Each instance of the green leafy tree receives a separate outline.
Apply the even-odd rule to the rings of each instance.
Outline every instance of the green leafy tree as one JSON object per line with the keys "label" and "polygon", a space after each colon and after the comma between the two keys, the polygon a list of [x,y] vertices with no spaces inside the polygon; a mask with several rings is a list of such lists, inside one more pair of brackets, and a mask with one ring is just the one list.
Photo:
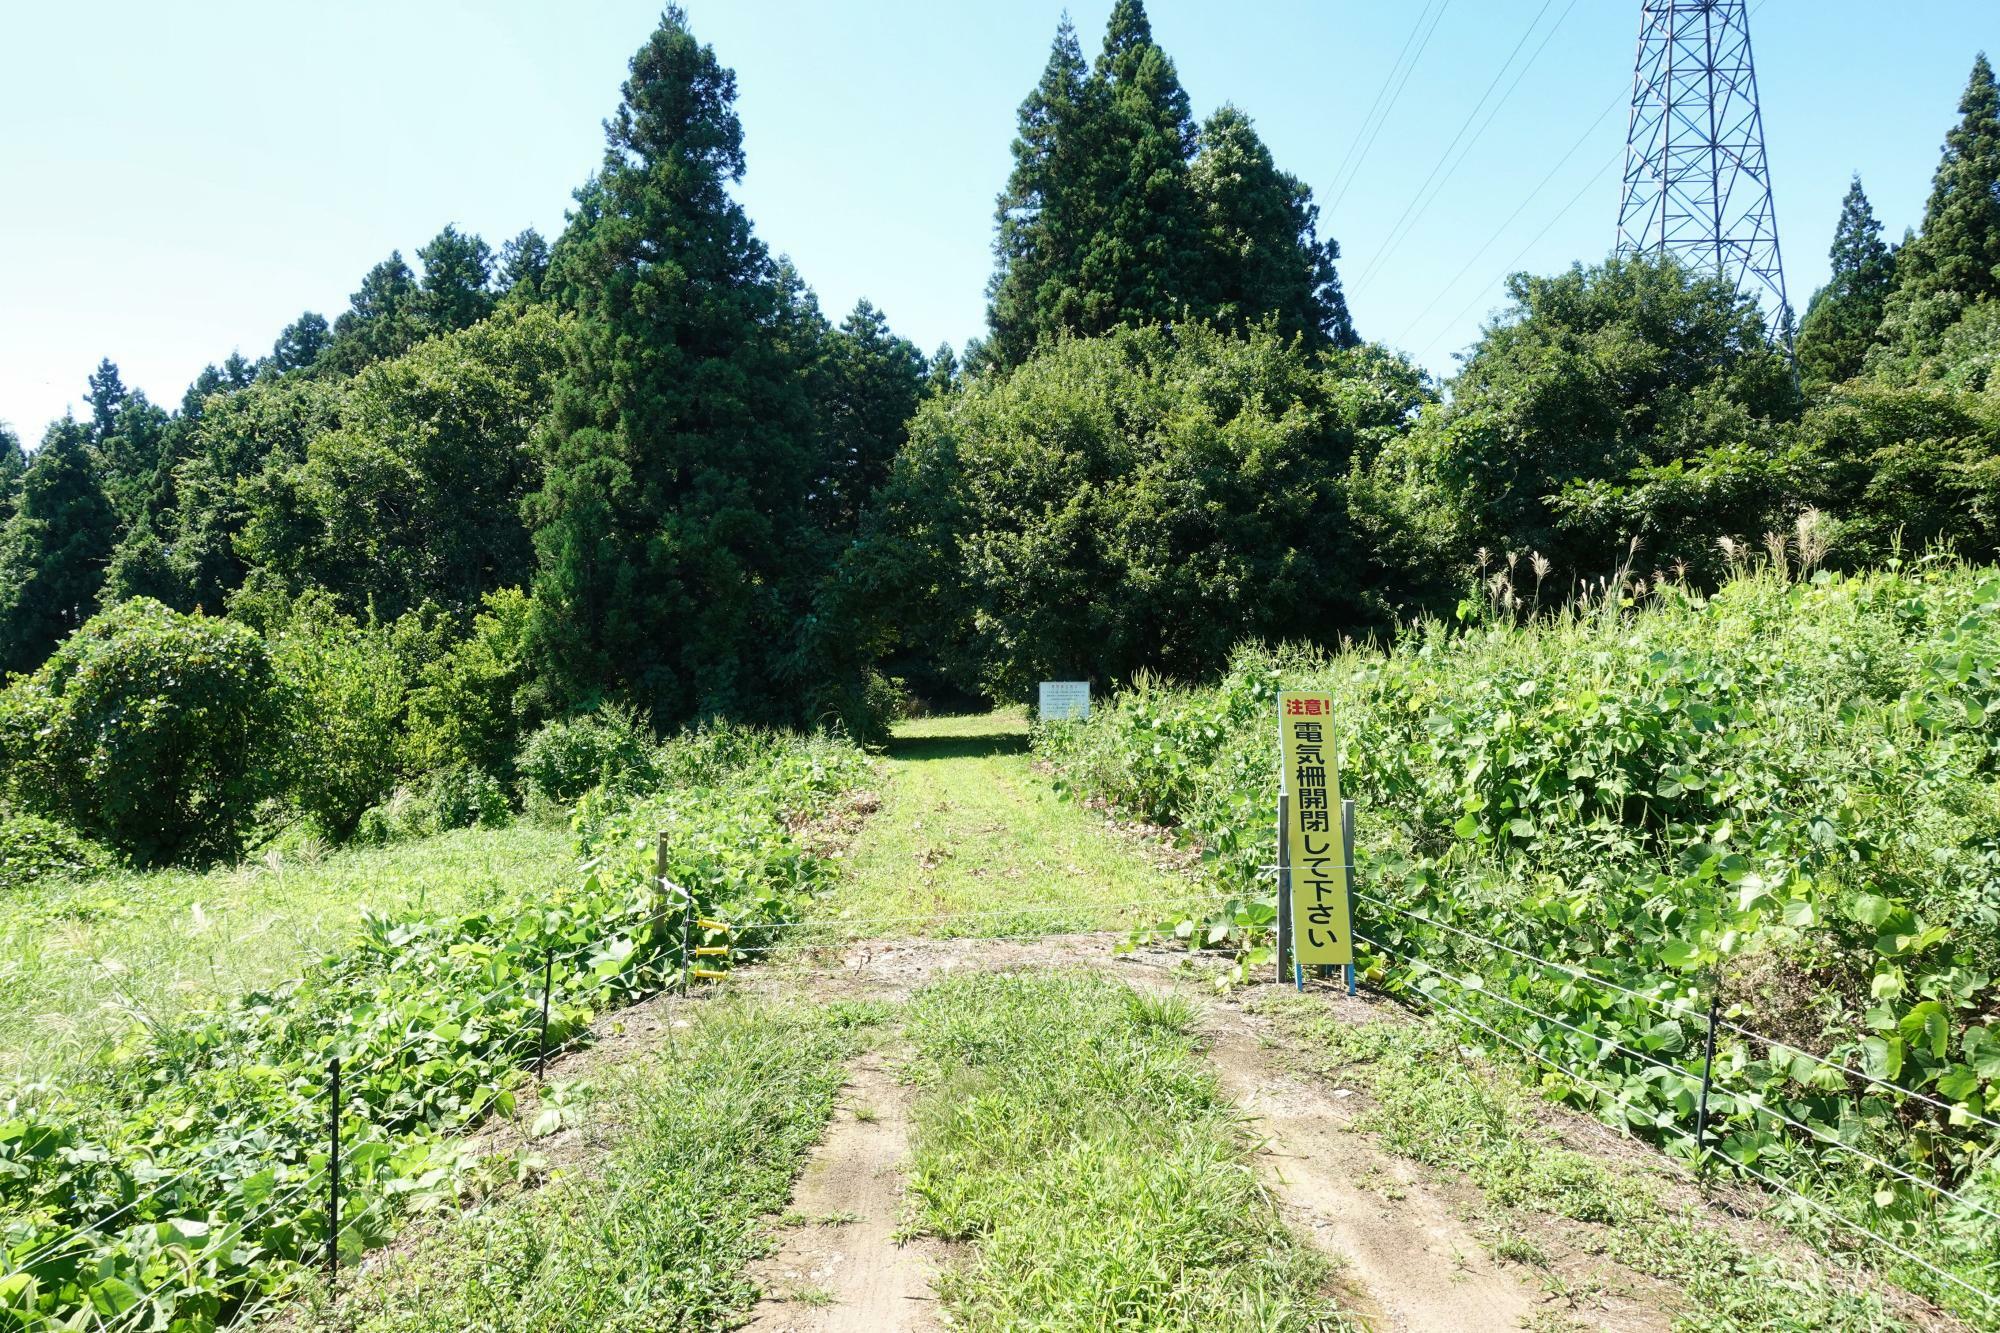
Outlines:
{"label": "green leafy tree", "polygon": [[1871,368],[1904,378],[1914,377],[1922,358],[1936,351],[1945,330],[1978,302],[2000,298],[2000,95],[1990,63],[1980,54],[1959,105],[1961,120],[1947,135],[1919,234],[1897,252],[1895,289],[1888,303],[1882,334],[1883,346],[1870,361]]}
{"label": "green leafy tree", "polygon": [[1318,211],[1306,184],[1278,169],[1247,115],[1226,105],[1203,124],[1199,151],[1190,169],[1191,186],[1199,202],[1208,272],[1201,286],[1201,308],[1215,321],[1238,327],[1272,317],[1283,335],[1304,337],[1313,345],[1353,346],[1358,343],[1337,273],[1338,243],[1318,236]]}
{"label": "green leafy tree", "polygon": [[99,481],[92,458],[89,427],[67,417],[53,424],[23,474],[17,507],[0,533],[0,675],[32,670],[91,614],[117,534],[117,516]]}
{"label": "green leafy tree", "polygon": [[[346,389],[337,383],[297,376],[259,382],[242,390],[211,393],[167,462],[146,524],[131,531],[112,566],[118,577],[112,596],[150,595],[180,610],[221,610],[250,568],[237,544],[253,508],[246,490],[265,472],[280,472],[304,458],[309,442],[337,426]],[[312,534],[299,531],[291,539],[303,544]]]}
{"label": "green leafy tree", "polygon": [[1246,636],[1329,640],[1379,619],[1347,514],[1346,479],[1365,430],[1382,420],[1366,394],[1347,393],[1357,362],[1328,367],[1265,328],[1243,337],[1192,324],[1171,335],[1156,327],[1121,329],[1097,339],[1067,339],[1008,375],[976,378],[961,394],[925,401],[863,541],[843,563],[843,590],[878,616],[856,614],[857,636],[879,655],[922,647],[958,687],[1018,700],[1051,674],[1123,683],[1141,668],[1191,679],[1221,669],[1233,645]]}
{"label": "green leafy tree", "polygon": [[425,772],[468,764],[511,784],[518,750],[534,718],[528,707],[529,676],[525,642],[531,607],[527,596],[518,589],[503,589],[487,595],[472,620],[470,632],[421,666],[409,700],[409,731],[405,743],[406,765],[412,771]]}
{"label": "green leafy tree", "polygon": [[281,332],[274,344],[268,363],[274,373],[282,374],[313,368],[332,342],[332,330],[324,317],[308,310]]}
{"label": "green leafy tree", "polygon": [[1802,376],[1809,385],[1825,386],[1851,378],[1859,372],[1880,327],[1895,274],[1895,255],[1881,238],[1882,228],[1856,175],[1845,198],[1830,253],[1830,281],[1813,296],[1799,333],[1798,354]]}
{"label": "green leafy tree", "polygon": [[370,270],[350,300],[350,308],[334,320],[332,340],[324,355],[330,367],[340,374],[354,374],[370,363],[401,354],[423,336],[423,323],[419,315],[417,280],[398,250]]}
{"label": "green leafy tree", "polygon": [[851,534],[858,528],[861,511],[885,478],[905,438],[907,426],[925,392],[926,361],[916,345],[893,334],[884,315],[863,299],[837,329],[826,335],[821,356],[815,406],[825,436],[824,478],[814,487],[822,524],[835,533]]}
{"label": "green leafy tree", "polygon": [[277,789],[274,752],[283,733],[284,713],[266,647],[253,631],[227,620],[178,614],[156,602],[134,599],[92,618],[65,642],[34,675],[16,680],[0,698],[0,762],[8,795],[18,806],[62,819],[104,839],[141,862],[196,861],[236,855],[258,801]]}
{"label": "green leafy tree", "polygon": [[300,455],[282,454],[243,488],[244,521],[236,549],[249,564],[274,572],[295,592],[314,586],[330,590],[345,613],[393,618],[428,601],[467,615],[491,590],[524,584],[533,572],[533,549],[521,506],[542,480],[531,432],[546,411],[563,352],[563,323],[546,307],[526,307],[422,344],[403,356],[368,367],[346,387],[338,427],[306,438]]}
{"label": "green leafy tree", "polygon": [[417,252],[424,272],[412,306],[423,336],[465,329],[490,313],[495,299],[491,287],[494,255],[481,237],[460,232],[450,224]]}
{"label": "green leafy tree", "polygon": [[503,293],[519,295],[530,300],[541,298],[543,283],[551,261],[551,252],[548,243],[534,228],[528,228],[504,244],[501,250],[498,285]]}
{"label": "green leafy tree", "polygon": [[[1707,560],[1727,515],[1712,513],[1692,531],[1631,499],[1651,482],[1668,483],[1655,469],[1700,467],[1717,450],[1777,451],[1777,426],[1795,416],[1798,405],[1787,358],[1771,341],[1756,304],[1729,284],[1684,269],[1670,260],[1631,256],[1549,277],[1518,274],[1508,280],[1513,307],[1486,329],[1451,386],[1450,403],[1433,408],[1370,464],[1376,496],[1398,519],[1419,562],[1403,572],[1409,587],[1431,588],[1458,577],[1482,545],[1495,555],[1538,553],[1553,563],[1556,587],[1615,568],[1636,536],[1655,563]],[[1737,494],[1735,514],[1761,515],[1761,500]]]}
{"label": "green leafy tree", "polygon": [[576,352],[555,398],[544,484],[530,504],[538,561],[529,634],[531,655],[550,698],[571,705],[608,691],[628,694],[663,723],[708,713],[797,718],[817,666],[791,655],[813,586],[827,566],[824,542],[805,512],[815,462],[804,369],[773,328],[788,311],[770,260],[728,188],[744,170],[733,75],[689,31],[681,9],[669,7],[659,28],[633,59],[601,171],[584,189],[549,280],[576,314]]}

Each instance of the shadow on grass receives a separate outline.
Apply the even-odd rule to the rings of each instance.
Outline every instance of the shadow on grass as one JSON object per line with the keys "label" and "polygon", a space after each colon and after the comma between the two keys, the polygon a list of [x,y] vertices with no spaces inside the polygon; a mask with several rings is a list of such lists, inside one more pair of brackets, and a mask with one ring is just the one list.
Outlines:
{"label": "shadow on grass", "polygon": [[991,732],[993,733],[900,737],[890,741],[887,751],[892,758],[905,761],[919,761],[958,758],[976,758],[1029,752],[1030,737],[1022,732]]}

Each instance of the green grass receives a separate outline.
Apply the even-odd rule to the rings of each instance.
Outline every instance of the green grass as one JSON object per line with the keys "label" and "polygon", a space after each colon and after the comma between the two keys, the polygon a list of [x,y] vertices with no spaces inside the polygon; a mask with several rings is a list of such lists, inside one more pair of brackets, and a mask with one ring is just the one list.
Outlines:
{"label": "green grass", "polygon": [[1018,709],[987,714],[919,719],[900,724],[884,763],[883,807],[870,820],[854,849],[845,882],[827,906],[863,934],[959,936],[1124,928],[1160,918],[1197,897],[1193,886],[1104,830],[1099,819],[1058,795],[1030,765],[1027,721]]}
{"label": "green grass", "polygon": [[[1649,1175],[1561,1146],[1519,1084],[1466,1063],[1452,1034],[1432,1025],[1393,1022],[1349,1023],[1335,1018],[1315,999],[1282,995],[1259,1007],[1275,1019],[1287,1057],[1301,1066],[1365,1088],[1373,1102],[1356,1127],[1373,1132],[1387,1150],[1478,1186],[1495,1256],[1546,1269],[1551,1257],[1533,1237],[1548,1237],[1553,1218],[1591,1225],[1594,1242],[1611,1260],[1679,1288],[1685,1300],[1675,1327],[1686,1330],[1876,1330],[1902,1327],[1875,1298],[1837,1286],[1821,1266],[1748,1250],[1697,1207],[1675,1202]],[[1560,1292],[1564,1279],[1549,1275],[1551,1290]]]}
{"label": "green grass", "polygon": [[255,861],[204,873],[175,870],[115,874],[87,881],[50,884],[0,900],[0,1081],[62,1081],[79,1066],[144,1036],[147,1029],[299,974],[307,963],[342,946],[365,908],[388,914],[451,914],[538,896],[574,878],[577,864],[569,832],[524,821],[507,828],[462,830],[388,846]]}
{"label": "green grass", "polygon": [[1021,1330],[1310,1330],[1343,1326],[1326,1290],[1329,1273],[1323,1261],[1288,1235],[1251,1165],[1242,1125],[1188,1035],[1196,1012],[1184,1001],[1147,1001],[1115,981],[1083,975],[1056,973],[954,978],[928,987],[911,1001],[907,1031],[915,1050],[909,1071],[919,1086],[909,1188],[920,1230],[972,1243],[969,1255],[942,1276],[938,1292],[960,1328]]}
{"label": "green grass", "polygon": [[756,1003],[723,999],[701,1007],[692,1026],[676,1031],[669,1045],[617,1068],[597,1110],[614,1126],[608,1153],[588,1170],[458,1219],[355,1281],[339,1300],[303,1321],[315,1333],[530,1333],[630,1333],[724,1327],[756,1299],[744,1265],[771,1245],[760,1218],[783,1207],[792,1181],[831,1113],[847,1060],[866,1047],[887,1011],[879,1006]]}

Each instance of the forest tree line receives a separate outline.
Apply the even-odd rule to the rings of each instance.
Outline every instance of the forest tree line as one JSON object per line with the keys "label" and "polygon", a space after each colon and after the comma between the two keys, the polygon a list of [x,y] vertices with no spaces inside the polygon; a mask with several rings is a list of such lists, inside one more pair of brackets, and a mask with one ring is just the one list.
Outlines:
{"label": "forest tree line", "polygon": [[[1834,560],[1860,564],[1945,544],[1976,559],[2000,556],[2000,105],[1983,55],[1961,97],[1919,230],[1889,244],[1857,179],[1840,216],[1831,278],[1799,322],[1796,364],[1753,299],[1668,261],[1624,257],[1509,281],[1510,300],[1444,384],[1355,330],[1310,188],[1276,164],[1245,111],[1226,105],[1199,120],[1138,0],[1118,0],[1094,60],[1066,21],[1020,111],[1011,171],[998,196],[987,336],[926,355],[865,300],[835,323],[794,267],[762,244],[731,190],[745,169],[733,76],[674,7],[633,59],[601,160],[553,242],[529,230],[498,248],[455,227],[370,269],[337,319],[303,313],[257,362],[232,354],[169,408],[127,389],[109,360],[88,377],[88,415],[53,422],[31,453],[0,429],[0,800],[73,813],[116,750],[82,700],[138,690],[165,711],[199,712],[180,653],[232,664],[231,687],[277,699],[256,737],[292,767],[210,801],[302,811],[342,837],[397,784],[447,770],[512,783],[520,744],[537,728],[616,705],[665,730],[711,717],[875,732],[903,690],[1016,699],[1049,674],[1120,683],[1141,669],[1200,678],[1246,636],[1338,640],[1453,611],[1475,576],[1523,607],[1560,601],[1587,579],[1714,578],[1723,537],[1752,542],[1808,524]],[[180,844],[227,852],[241,822]]]}

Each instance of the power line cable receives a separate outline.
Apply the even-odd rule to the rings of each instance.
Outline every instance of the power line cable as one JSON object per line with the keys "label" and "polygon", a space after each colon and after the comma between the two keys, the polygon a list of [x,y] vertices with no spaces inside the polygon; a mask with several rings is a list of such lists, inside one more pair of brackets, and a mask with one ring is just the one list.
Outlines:
{"label": "power line cable", "polygon": [[1396,105],[1449,7],[1451,0],[1444,0],[1390,97],[1387,105],[1366,139],[1354,164],[1352,172],[1339,190],[1328,210],[1330,216],[1335,213],[1358,177],[1368,153],[1392,114]]}
{"label": "power line cable", "polygon": [[1437,0],[1426,0],[1395,59],[1389,67],[1340,164],[1333,175],[1333,189],[1343,190],[1349,169],[1383,101],[1418,33],[1423,28],[1432,6]]}
{"label": "power line cable", "polygon": [[[1386,261],[1414,229],[1414,223],[1442,191],[1503,106],[1575,6],[1577,0],[1572,0],[1545,34],[1542,41],[1520,70],[1475,134],[1467,141],[1466,135],[1555,1],[1545,0],[1437,160],[1392,227],[1390,233],[1363,272],[1355,288],[1357,294],[1367,288],[1384,268]],[[1436,193],[1425,196],[1442,172],[1445,176]],[[1453,154],[1463,140],[1465,149],[1454,163]]]}

